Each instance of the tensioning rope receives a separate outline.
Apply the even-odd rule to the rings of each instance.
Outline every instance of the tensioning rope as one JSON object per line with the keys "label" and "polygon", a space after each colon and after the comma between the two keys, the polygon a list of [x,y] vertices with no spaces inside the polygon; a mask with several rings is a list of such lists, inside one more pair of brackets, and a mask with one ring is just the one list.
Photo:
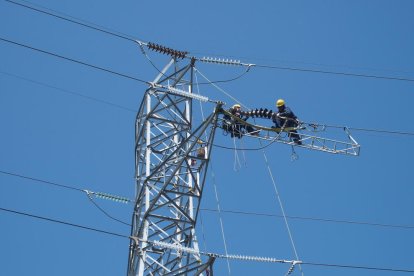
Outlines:
{"label": "tensioning rope", "polygon": [[[218,195],[217,186],[215,178],[214,170],[213,169],[212,163],[210,160],[210,166],[212,173],[212,180],[215,193],[216,200],[217,204],[217,208],[219,213],[219,217],[221,230],[222,237],[224,245],[225,254],[228,255],[227,245],[224,230],[223,219],[222,219],[220,203]],[[231,275],[231,271],[230,264],[229,260],[227,258],[227,263],[229,275]]]}
{"label": "tensioning rope", "polygon": [[[217,204],[217,208],[219,215],[220,225],[223,242],[224,247],[226,256],[228,254],[227,245],[225,235],[224,228],[221,211],[220,203],[218,195],[216,182],[215,180],[215,176],[211,160],[210,161],[210,168],[212,172],[212,177],[216,200]],[[197,92],[199,95],[199,88],[197,74],[195,74],[195,77]],[[203,108],[201,103],[200,101],[200,106],[202,118],[203,122],[205,119]],[[227,264],[229,275],[231,275],[231,269],[229,259],[227,259]],[[203,233],[203,237],[205,240],[204,235],[204,230]],[[207,134],[205,140],[207,141]]]}
{"label": "tensioning rope", "polygon": [[[273,185],[274,189],[282,214],[288,233],[289,237],[295,256],[296,260],[299,261],[299,257],[296,248],[291,231],[289,225],[286,214],[284,208],[275,180],[266,155],[265,150],[262,150],[264,159]],[[299,263],[299,265],[302,276],[304,275],[303,271],[300,265]]]}

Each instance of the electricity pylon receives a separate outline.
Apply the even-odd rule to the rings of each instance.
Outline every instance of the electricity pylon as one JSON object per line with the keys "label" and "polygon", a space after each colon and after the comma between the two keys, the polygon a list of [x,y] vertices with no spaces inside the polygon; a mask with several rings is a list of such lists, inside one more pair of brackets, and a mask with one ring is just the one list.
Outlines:
{"label": "electricity pylon", "polygon": [[[212,265],[215,260],[214,256],[205,257],[200,255],[195,231],[196,223],[212,147],[220,106],[218,102],[215,111],[197,126],[194,125],[192,114],[192,104],[193,100],[205,101],[209,99],[193,93],[194,58],[186,65],[184,57],[170,53],[173,57],[150,85],[146,91],[136,117],[135,134],[136,193],[132,225],[128,267],[128,276],[157,275],[212,275]],[[171,245],[169,248],[160,246],[158,242]],[[188,250],[179,250],[184,247]]]}

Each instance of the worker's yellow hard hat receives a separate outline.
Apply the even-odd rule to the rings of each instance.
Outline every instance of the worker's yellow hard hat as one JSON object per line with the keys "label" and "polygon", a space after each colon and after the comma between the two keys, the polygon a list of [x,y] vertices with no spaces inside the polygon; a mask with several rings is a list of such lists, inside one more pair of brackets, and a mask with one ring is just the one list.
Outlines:
{"label": "worker's yellow hard hat", "polygon": [[241,105],[239,104],[234,104],[232,108],[241,108]]}
{"label": "worker's yellow hard hat", "polygon": [[278,99],[276,103],[276,106],[279,107],[284,106],[285,105],[285,101],[282,99]]}

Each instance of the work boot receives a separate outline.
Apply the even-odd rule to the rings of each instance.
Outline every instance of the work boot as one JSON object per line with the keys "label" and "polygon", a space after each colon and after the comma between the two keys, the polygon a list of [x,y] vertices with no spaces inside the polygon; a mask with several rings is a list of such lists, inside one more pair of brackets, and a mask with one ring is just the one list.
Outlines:
{"label": "work boot", "polygon": [[302,144],[301,140],[297,139],[294,139],[294,143],[298,145],[302,145]]}

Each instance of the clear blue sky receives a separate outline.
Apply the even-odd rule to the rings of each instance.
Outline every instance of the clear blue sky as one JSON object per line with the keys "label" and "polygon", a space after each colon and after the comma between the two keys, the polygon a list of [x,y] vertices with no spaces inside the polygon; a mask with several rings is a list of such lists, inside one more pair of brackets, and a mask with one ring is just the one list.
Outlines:
{"label": "clear blue sky", "polygon": [[[236,59],[255,64],[405,79],[396,80],[260,68],[253,68],[239,80],[218,84],[224,90],[251,108],[260,107],[274,108],[276,99],[282,97],[303,121],[368,129],[409,132],[405,135],[353,130],[352,135],[362,146],[360,157],[351,157],[298,149],[299,160],[291,162],[291,147],[276,143],[265,150],[287,215],[293,217],[288,220],[300,260],[316,263],[414,270],[414,192],[412,172],[414,140],[413,132],[414,72],[413,2],[408,0],[332,1],[132,1],[66,1],[34,0],[26,3],[66,17],[147,42],[158,43],[199,56],[212,56]],[[82,192],[5,174],[12,173],[81,189],[103,192],[134,198],[134,128],[135,114],[146,88],[145,84],[48,55],[0,40],[0,207],[129,236],[129,227],[107,217]],[[0,275],[126,275],[129,240],[122,238],[6,212],[0,210]],[[0,4],[0,38],[27,45],[147,81],[154,79],[157,72],[133,42],[52,17],[2,0]],[[234,151],[214,148],[212,155],[213,171],[209,171],[202,208],[217,209],[214,187],[216,183],[221,209],[226,210],[280,215],[281,211],[261,151],[238,152],[242,166],[234,170]],[[221,213],[229,253],[291,260],[295,258],[283,220],[279,217],[227,213]],[[201,211],[202,227],[200,222],[197,232],[202,250],[224,253],[218,212]],[[231,261],[231,275],[285,275],[288,265]],[[303,265],[304,275],[405,275],[410,273]],[[244,71],[238,67],[200,64],[198,68],[211,80],[232,79]],[[132,206],[96,198],[96,203],[114,217],[130,223]],[[233,105],[232,100],[213,86],[202,85],[199,91],[204,95]],[[216,260],[215,275],[229,275],[226,260]],[[148,53],[157,68],[165,65],[167,58],[153,52]],[[216,144],[231,146],[233,142],[218,131]],[[244,139],[238,147],[254,148],[259,146],[256,140]],[[329,222],[320,220],[363,222],[367,224]],[[333,129],[327,129],[323,136],[333,135]],[[205,104],[204,112],[212,111],[211,106]],[[195,116],[200,116],[200,109],[195,109]],[[299,269],[291,275],[300,275]]]}

